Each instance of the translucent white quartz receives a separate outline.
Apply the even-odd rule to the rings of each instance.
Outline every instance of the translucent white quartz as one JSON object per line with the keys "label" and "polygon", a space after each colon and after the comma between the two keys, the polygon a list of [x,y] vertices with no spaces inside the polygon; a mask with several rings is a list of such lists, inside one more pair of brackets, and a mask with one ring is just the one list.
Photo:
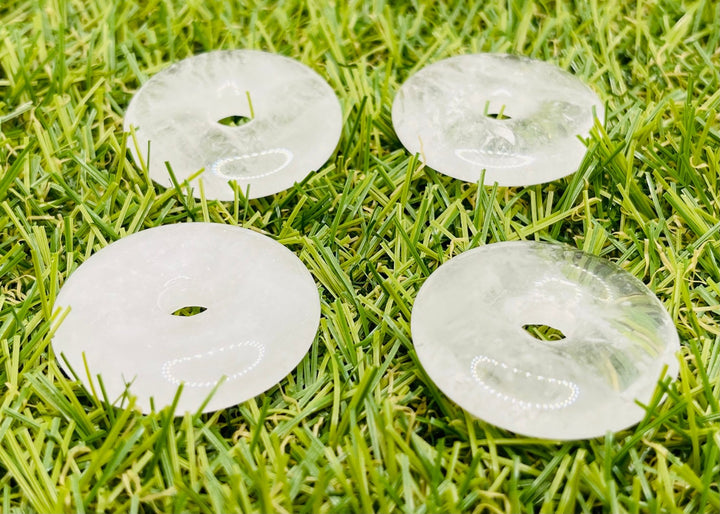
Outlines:
{"label": "translucent white quartz", "polygon": [[[392,118],[395,129],[403,145],[412,153],[420,153],[425,163],[444,174],[466,181],[477,182],[481,177],[482,169],[486,170],[484,183],[491,186],[495,181],[501,186],[523,186],[551,181],[575,172],[586,153],[586,148],[577,136],[587,137],[594,122],[594,113],[603,120],[603,106],[596,94],[577,78],[552,64],[523,57],[501,54],[469,54],[445,59],[423,68],[408,79],[399,90],[392,107]],[[495,117],[501,113],[509,118]]]}
{"label": "translucent white quartz", "polygon": [[[235,180],[244,194],[249,189],[249,198],[268,196],[288,188],[322,166],[332,153],[339,139],[342,127],[341,109],[335,93],[322,77],[300,62],[276,54],[247,50],[207,52],[181,61],[154,76],[143,85],[130,102],[125,118],[125,131],[134,127],[138,148],[130,137],[128,143],[136,162],[140,163],[138,149],[146,163],[148,145],[150,141],[149,173],[152,179],[165,187],[172,187],[172,181],[165,163],[169,162],[179,183],[203,169],[201,176],[190,181],[196,197],[200,196],[198,180],[202,178],[206,199],[233,200],[234,192],[228,182]],[[240,126],[227,126],[218,121],[232,116],[253,118]]]}
{"label": "translucent white quartz", "polygon": [[[665,308],[645,285],[612,263],[565,246],[531,242],[510,242],[489,245],[465,252],[440,266],[424,283],[414,303],[411,325],[413,340],[420,361],[433,381],[452,399],[475,416],[506,429],[529,436],[561,440],[591,438],[632,426],[646,414],[634,401],[649,403],[664,365],[673,379],[679,370],[675,355],[679,348],[678,334]],[[523,329],[524,325],[546,325],[560,330],[566,338],[558,341],[541,341]]]}
{"label": "translucent white quartz", "polygon": [[[85,370],[85,358],[97,393],[101,391],[96,376],[100,374],[110,400],[114,401],[122,395],[127,383],[142,412],[149,412],[151,396],[157,409],[170,405],[181,382],[184,386],[176,414],[197,410],[223,376],[224,381],[205,408],[206,412],[238,404],[274,386],[296,367],[311,345],[319,325],[320,307],[317,288],[308,270],[292,252],[270,238],[247,229],[211,223],[191,223],[164,226],[143,231],[115,242],[93,255],[70,276],[57,297],[55,308],[71,309],[57,331],[52,343],[56,354],[64,356],[89,391],[93,390]],[[172,314],[187,305],[205,307],[205,312],[185,317]],[[60,356],[59,361],[69,371]]]}

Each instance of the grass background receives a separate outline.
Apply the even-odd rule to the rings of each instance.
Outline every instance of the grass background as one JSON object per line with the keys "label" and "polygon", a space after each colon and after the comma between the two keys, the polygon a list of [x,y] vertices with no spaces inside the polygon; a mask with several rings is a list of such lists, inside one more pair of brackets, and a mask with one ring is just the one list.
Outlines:
{"label": "grass background", "polygon": [[[720,440],[720,190],[720,7],[717,1],[459,2],[455,5],[427,2],[236,2],[228,0],[2,0],[0,7],[0,341],[0,507],[3,512],[297,511],[302,512],[542,511],[697,512],[720,510]],[[428,274],[449,258],[479,244],[516,239],[559,241],[610,259],[646,283],[665,302],[682,338],[680,381],[661,387],[638,426],[600,439],[563,443],[524,438],[474,419],[442,395],[420,368],[410,338],[409,322],[414,296]],[[236,407],[207,415],[174,418],[169,409],[149,416],[109,407],[63,376],[49,344],[53,300],[64,281],[88,256],[123,236],[153,226],[194,220],[242,225],[270,235],[293,250],[313,273],[321,292],[323,317],[316,342],[295,372],[265,394]],[[293,189],[260,200],[227,202],[194,200],[184,188],[166,190],[152,183],[126,152],[122,128],[123,113],[136,88],[169,63],[199,52],[235,48],[259,48],[300,59],[325,77],[341,98],[346,120],[337,152],[321,170]],[[517,53],[552,62],[586,80],[607,104],[606,125],[595,129],[582,168],[572,177],[529,188],[478,187],[440,175],[406,153],[393,131],[389,112],[395,91],[411,73],[443,57],[479,51]]]}

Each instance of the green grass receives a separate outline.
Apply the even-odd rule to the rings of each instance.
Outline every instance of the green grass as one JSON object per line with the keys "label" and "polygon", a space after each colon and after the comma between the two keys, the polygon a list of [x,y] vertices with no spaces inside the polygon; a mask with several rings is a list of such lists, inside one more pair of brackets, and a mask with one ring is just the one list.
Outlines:
{"label": "green grass", "polygon": [[[717,1],[615,0],[570,3],[482,2],[443,7],[424,0],[398,5],[394,2],[272,3],[219,0],[2,0],[0,7],[0,422],[0,507],[3,512],[297,511],[302,512],[557,512],[717,512],[720,507],[720,7]],[[601,439],[563,443],[524,438],[472,418],[442,394],[422,371],[411,343],[409,320],[415,294],[430,272],[453,256],[484,243],[522,239],[560,241],[612,260],[647,284],[665,304],[682,337],[680,381],[660,386],[641,424]],[[323,316],[316,342],[296,370],[270,391],[241,405],[212,414],[174,418],[170,409],[148,416],[100,402],[62,374],[50,348],[53,299],[68,276],[90,255],[121,237],[149,227],[192,220],[241,225],[268,234],[293,250],[311,271],[321,291]],[[134,90],[169,63],[199,52],[254,47],[296,58],[317,70],[339,94],[346,118],[338,150],[322,169],[294,188],[263,200],[224,202],[194,200],[183,185],[166,190],[152,183],[126,152],[121,119]],[[443,57],[478,51],[518,53],[554,63],[589,82],[607,104],[606,126],[595,128],[582,169],[570,178],[527,188],[484,187],[453,180],[425,167],[403,149],[392,129],[390,107],[399,85],[414,71]]]}

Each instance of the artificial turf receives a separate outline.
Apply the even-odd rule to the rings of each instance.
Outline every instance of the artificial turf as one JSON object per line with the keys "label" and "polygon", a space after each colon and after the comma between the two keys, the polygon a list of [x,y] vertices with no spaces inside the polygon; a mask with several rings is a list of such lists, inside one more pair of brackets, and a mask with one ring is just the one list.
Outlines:
{"label": "artificial turf", "polygon": [[[4,512],[286,512],[715,512],[720,510],[720,191],[720,3],[704,0],[441,2],[237,2],[229,0],[2,0],[0,7],[0,435],[0,509]],[[560,443],[518,436],[473,418],[441,393],[422,370],[414,351],[408,326],[414,297],[428,275],[449,258],[478,245],[521,238],[566,243],[615,262],[647,284],[666,306],[682,338],[679,381],[660,384],[642,423],[599,439]],[[311,271],[322,295],[322,321],[312,348],[295,371],[270,391],[238,406],[210,414],[175,417],[169,408],[148,416],[92,397],[74,380],[64,376],[50,347],[54,297],[68,276],[90,255],[121,237],[149,227],[189,221],[205,221],[244,226],[271,236],[295,252]],[[194,199],[184,184],[167,190],[153,183],[127,152],[121,121],[130,98],[145,80],[171,63],[202,51],[239,48],[263,49],[298,59],[319,72],[338,93],[346,117],[341,141],[328,163],[294,188],[263,199],[222,202]],[[606,104],[606,119],[592,131],[587,156],[576,175],[546,184],[519,189],[464,183],[439,174],[405,151],[393,131],[390,113],[394,93],[411,73],[443,57],[480,51],[517,53],[554,63],[588,82]]]}

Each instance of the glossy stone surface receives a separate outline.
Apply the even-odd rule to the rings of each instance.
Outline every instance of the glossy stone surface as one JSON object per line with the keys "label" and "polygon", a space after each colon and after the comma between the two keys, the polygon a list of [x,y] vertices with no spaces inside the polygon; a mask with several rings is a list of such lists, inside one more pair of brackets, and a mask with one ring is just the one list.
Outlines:
{"label": "glossy stone surface", "polygon": [[[404,146],[413,154],[420,153],[426,164],[447,175],[466,181],[477,182],[485,168],[484,184],[491,185],[496,182],[501,186],[523,186],[551,181],[576,172],[587,150],[577,136],[587,137],[594,122],[593,109],[599,119],[603,120],[603,106],[596,94],[578,78],[552,64],[523,57],[503,54],[470,54],[445,59],[425,67],[413,75],[402,85],[393,103],[392,118],[395,129]],[[501,113],[509,118],[492,117]]]}
{"label": "glossy stone surface", "polygon": [[[180,383],[184,386],[176,414],[197,410],[221,378],[226,378],[205,408],[205,412],[236,405],[272,387],[293,371],[310,347],[319,325],[320,308],[318,291],[310,273],[294,254],[271,238],[243,228],[209,223],[187,223],[152,228],[121,239],[94,254],[69,277],[57,297],[54,309],[71,309],[60,325],[52,342],[58,361],[64,364],[60,354],[65,356],[88,390],[92,390],[84,370],[83,353],[93,378],[95,391],[100,391],[96,377],[99,373],[112,401],[121,396],[127,382],[140,410],[149,413],[152,396],[156,410],[170,404]],[[206,311],[187,317],[172,315],[176,310],[187,306],[202,306]]]}
{"label": "glossy stone surface", "polygon": [[[206,170],[200,176],[190,181],[196,197],[200,196],[198,180],[202,178],[206,199],[233,200],[234,192],[228,181],[236,180],[243,193],[249,189],[249,198],[268,196],[288,188],[322,166],[332,153],[339,139],[342,127],[342,112],[335,93],[320,75],[298,61],[275,54],[249,50],[213,51],[191,57],[170,66],[147,81],[133,97],[125,115],[125,131],[135,127],[137,149],[131,137],[127,144],[139,165],[138,148],[147,162],[147,148],[150,141],[150,177],[164,187],[173,187],[165,162],[169,162],[179,183],[202,169]],[[219,121],[232,116],[253,118],[240,126],[227,126]]]}
{"label": "glossy stone surface", "polygon": [[[634,402],[649,402],[664,366],[668,366],[668,375],[674,378],[679,370],[675,354],[679,349],[678,334],[665,308],[645,285],[609,261],[560,245],[532,242],[510,242],[487,245],[464,253],[440,266],[423,284],[414,304],[411,324],[413,340],[420,361],[433,381],[454,401],[479,418],[509,430],[534,437],[565,440],[598,437],[630,426],[640,421],[646,412]],[[526,325],[544,325],[559,329],[566,338],[556,341],[541,341],[522,328]]]}

